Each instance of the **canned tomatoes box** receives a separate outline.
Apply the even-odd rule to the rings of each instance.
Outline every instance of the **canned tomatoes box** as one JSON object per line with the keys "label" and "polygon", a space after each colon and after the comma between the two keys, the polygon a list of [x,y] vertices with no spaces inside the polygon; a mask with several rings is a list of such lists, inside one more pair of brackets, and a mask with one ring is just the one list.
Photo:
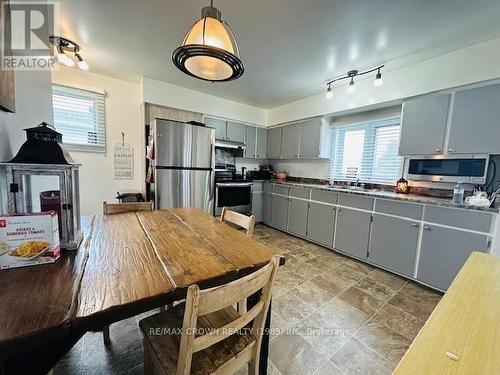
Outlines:
{"label": "canned tomatoes box", "polygon": [[56,211],[47,211],[47,212],[27,214],[0,216],[0,269],[5,269],[53,263],[60,257],[60,245],[58,225],[58,217]]}

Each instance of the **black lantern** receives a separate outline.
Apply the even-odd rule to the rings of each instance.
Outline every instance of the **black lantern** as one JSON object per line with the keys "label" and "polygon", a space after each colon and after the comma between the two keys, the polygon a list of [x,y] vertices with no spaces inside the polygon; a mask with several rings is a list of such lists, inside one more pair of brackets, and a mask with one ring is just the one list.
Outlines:
{"label": "black lantern", "polygon": [[51,125],[43,123],[36,127],[25,129],[28,138],[16,155],[11,161],[0,164],[5,169],[8,212],[14,214],[23,214],[54,210],[58,213],[61,247],[67,249],[77,249],[83,237],[81,230],[79,194],[79,164],[75,163],[62,144],[62,135],[56,131]]}
{"label": "black lantern", "polygon": [[395,189],[396,194],[397,193],[407,194],[409,191],[408,181],[402,177],[397,181]]}

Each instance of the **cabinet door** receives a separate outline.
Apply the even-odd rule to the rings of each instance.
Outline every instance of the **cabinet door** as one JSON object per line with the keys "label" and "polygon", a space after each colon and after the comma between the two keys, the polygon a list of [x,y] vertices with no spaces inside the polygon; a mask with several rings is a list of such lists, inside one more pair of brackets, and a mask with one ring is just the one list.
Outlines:
{"label": "cabinet door", "polygon": [[271,159],[279,159],[281,154],[281,144],[282,128],[274,128],[276,129],[272,129],[268,130],[267,135],[267,157]]}
{"label": "cabinet door", "polygon": [[293,234],[303,237],[306,237],[307,228],[308,206],[308,202],[303,200],[296,199],[290,198],[289,208],[288,231]]}
{"label": "cabinet door", "polygon": [[245,124],[228,121],[227,124],[227,140],[236,142],[245,143],[246,126]]}
{"label": "cabinet door", "polygon": [[252,215],[255,215],[256,221],[259,222],[263,221],[263,209],[264,193],[262,192],[254,192],[252,195]]}
{"label": "cabinet door", "polygon": [[410,277],[412,278],[414,269],[419,229],[419,222],[411,221],[377,214],[373,214],[369,255],[369,261],[381,266]]}
{"label": "cabinet door", "polygon": [[400,155],[430,155],[443,153],[444,141],[448,114],[449,96],[447,93],[446,95],[426,97],[412,100],[405,102],[403,106],[400,144],[399,151]]}
{"label": "cabinet door", "polygon": [[218,119],[207,117],[205,117],[204,120],[206,126],[210,127],[215,128],[215,138],[218,139],[225,140],[226,138],[226,121]]}
{"label": "cabinet door", "polygon": [[281,158],[285,159],[289,159],[298,158],[299,154],[300,130],[301,129],[300,124],[295,124],[283,127],[282,133],[281,150]]}
{"label": "cabinet door", "polygon": [[363,259],[367,258],[369,236],[371,219],[371,214],[364,212],[343,208],[338,209],[336,228],[335,248],[353,256]]}
{"label": "cabinet door", "polygon": [[335,221],[335,207],[314,202],[310,202],[309,207],[307,231],[307,238],[312,241],[319,243],[327,247],[332,248],[333,244]]}
{"label": "cabinet door", "polygon": [[264,223],[265,224],[270,226],[271,224],[272,201],[272,194],[268,193],[265,192],[263,196],[263,210],[262,208],[263,213],[263,217],[262,219]]}
{"label": "cabinet door", "polygon": [[287,231],[287,222],[288,216],[289,198],[287,197],[274,195],[272,201],[271,220],[272,226],[283,231]]}
{"label": "cabinet door", "polygon": [[453,106],[449,139],[448,153],[500,153],[500,108],[500,84],[497,84],[479,88],[460,91],[455,94],[455,100]]}
{"label": "cabinet door", "polygon": [[427,224],[424,227],[417,275],[417,279],[429,285],[445,291],[449,286],[469,256],[474,251],[487,252],[489,236],[485,235]]}
{"label": "cabinet door", "polygon": [[267,157],[267,129],[261,128],[257,128],[257,140],[256,157],[259,158],[263,159]]}
{"label": "cabinet door", "polygon": [[312,119],[301,123],[301,128],[300,149],[299,156],[303,158],[316,158],[320,157],[322,123],[322,119]]}
{"label": "cabinet door", "polygon": [[245,156],[247,158],[255,158],[256,156],[256,138],[257,136],[256,127],[251,126],[247,125],[246,128],[246,138],[245,145],[246,143]]}

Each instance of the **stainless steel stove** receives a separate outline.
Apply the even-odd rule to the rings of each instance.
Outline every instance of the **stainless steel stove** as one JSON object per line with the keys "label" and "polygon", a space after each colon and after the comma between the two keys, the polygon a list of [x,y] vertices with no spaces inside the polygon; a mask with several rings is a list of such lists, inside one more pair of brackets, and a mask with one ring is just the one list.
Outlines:
{"label": "stainless steel stove", "polygon": [[251,212],[252,190],[252,183],[250,180],[246,180],[243,175],[237,175],[235,166],[230,164],[216,164],[215,171],[215,188],[216,194],[215,209],[214,216],[219,216],[222,212],[222,207],[227,207],[235,211],[246,214]]}

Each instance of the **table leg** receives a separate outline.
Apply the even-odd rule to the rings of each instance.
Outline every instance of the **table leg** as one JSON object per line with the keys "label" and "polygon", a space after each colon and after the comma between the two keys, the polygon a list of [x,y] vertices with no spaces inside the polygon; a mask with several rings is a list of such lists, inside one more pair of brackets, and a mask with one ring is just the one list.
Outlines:
{"label": "table leg", "polygon": [[[265,323],[264,330],[262,337],[259,368],[259,375],[267,375],[267,371],[269,355],[269,342],[270,338],[269,336],[271,317],[271,313],[272,301],[271,299],[267,314],[267,318]],[[260,291],[248,297],[247,301],[248,309],[250,309],[259,302],[261,293]]]}

